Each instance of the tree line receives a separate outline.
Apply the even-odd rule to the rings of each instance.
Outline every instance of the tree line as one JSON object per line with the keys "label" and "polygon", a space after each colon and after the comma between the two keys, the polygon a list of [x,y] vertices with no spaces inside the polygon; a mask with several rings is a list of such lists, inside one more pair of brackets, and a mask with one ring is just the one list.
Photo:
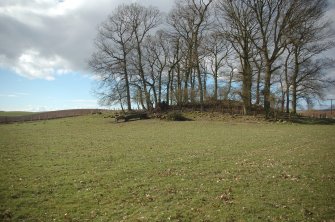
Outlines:
{"label": "tree line", "polygon": [[333,64],[331,59],[323,57],[321,54],[334,46],[333,33],[325,16],[328,7],[327,0],[181,0],[176,2],[173,8],[166,16],[155,7],[145,7],[136,3],[118,6],[106,20],[99,25],[95,45],[95,50],[89,61],[89,65],[99,83],[96,93],[102,105],[119,105],[124,109],[132,110],[136,106],[140,109],[150,110],[162,103],[173,105],[199,104],[201,111],[206,103],[224,100],[242,100],[244,114],[250,114],[253,105],[263,105],[267,117],[273,107],[288,112],[296,113],[299,100],[304,99],[309,105],[318,98],[322,98],[325,89],[334,85],[334,80],[326,73]]}

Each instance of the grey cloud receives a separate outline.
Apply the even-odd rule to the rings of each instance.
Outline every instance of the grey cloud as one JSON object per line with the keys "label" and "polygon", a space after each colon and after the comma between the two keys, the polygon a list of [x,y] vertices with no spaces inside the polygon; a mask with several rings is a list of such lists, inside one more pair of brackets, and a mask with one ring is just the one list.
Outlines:
{"label": "grey cloud", "polygon": [[[168,12],[174,4],[174,0],[97,0],[93,1],[89,0],[64,0],[64,3],[75,2],[82,4],[77,8],[69,11],[63,14],[50,16],[47,12],[59,4],[64,4],[56,0],[0,0],[0,66],[4,66],[7,68],[15,68],[22,72],[30,70],[26,68],[29,64],[21,64],[19,58],[28,53],[28,60],[30,55],[28,50],[33,50],[37,52],[33,55],[45,58],[31,62],[36,62],[40,61],[40,64],[35,64],[28,66],[42,69],[48,59],[62,58],[54,61],[56,68],[61,69],[82,72],[87,72],[87,61],[93,50],[93,41],[96,35],[96,28],[113,10],[118,4],[136,2],[147,6],[152,5],[159,8],[162,12]],[[17,14],[11,15],[4,11],[5,8],[16,9]],[[332,13],[335,11],[335,1],[330,1]],[[43,76],[42,72],[40,78],[46,78],[51,79],[50,74]],[[38,78],[40,75],[35,73],[31,78]],[[334,55],[334,50],[328,53]],[[51,67],[47,67],[43,70],[47,70]],[[333,19],[334,15],[329,17]],[[25,76],[25,73],[20,74]],[[23,65],[27,66],[21,67]]]}
{"label": "grey cloud", "polygon": [[[64,0],[67,1],[79,2],[81,5],[77,8],[59,15],[51,15],[47,14],[48,10],[52,9],[57,6],[58,1],[54,0],[46,1],[6,0],[2,0],[0,4],[0,44],[0,65],[17,70],[22,70],[22,72],[29,70],[21,68],[19,59],[23,54],[29,50],[34,50],[38,56],[45,59],[40,60],[36,60],[36,62],[40,61],[40,64],[34,64],[34,68],[42,68],[46,60],[58,57],[62,58],[55,67],[73,71],[86,72],[87,68],[86,62],[93,50],[93,41],[96,35],[96,28],[113,10],[116,6],[122,3],[126,3],[137,2],[133,0],[121,1],[123,0],[106,0],[86,1],[82,4],[83,1],[73,0]],[[163,11],[168,11],[173,4],[173,0],[158,1],[150,0],[136,1],[145,5],[155,5]],[[22,75],[33,78],[43,78],[52,79],[49,74],[42,75],[25,73],[18,73]],[[16,10],[14,14],[9,15],[3,9]]]}
{"label": "grey cloud", "polygon": [[14,19],[13,18],[0,15],[0,29],[2,30],[0,34],[0,52],[10,59],[13,59],[20,55],[24,49],[32,45],[34,40],[36,37],[36,32],[33,28],[28,27]]}

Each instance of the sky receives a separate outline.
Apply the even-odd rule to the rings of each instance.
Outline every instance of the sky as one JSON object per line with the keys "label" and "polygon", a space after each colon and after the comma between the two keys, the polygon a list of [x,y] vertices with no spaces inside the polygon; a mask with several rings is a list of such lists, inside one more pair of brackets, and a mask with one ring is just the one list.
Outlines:
{"label": "sky", "polygon": [[[99,108],[96,97],[93,92],[95,81],[88,68],[87,62],[94,49],[93,44],[97,31],[97,27],[119,4],[137,2],[134,0],[15,0],[0,0],[0,110],[5,111],[42,111],[78,108]],[[168,13],[175,0],[142,0],[138,2],[145,6],[152,5]]]}
{"label": "sky", "polygon": [[[168,12],[174,4],[174,0],[42,0],[0,0],[0,111],[43,111],[78,108],[100,108],[94,95],[93,90],[96,83],[88,68],[87,62],[94,49],[93,41],[96,35],[97,26],[106,19],[109,14],[121,3],[127,3],[138,2],[143,5],[151,5],[157,7],[164,12]],[[334,19],[335,11],[335,0],[330,0],[331,8],[328,14],[330,18]],[[335,89],[330,89],[327,97],[335,98]],[[335,58],[335,49],[326,54]],[[329,74],[335,75],[335,70]]]}

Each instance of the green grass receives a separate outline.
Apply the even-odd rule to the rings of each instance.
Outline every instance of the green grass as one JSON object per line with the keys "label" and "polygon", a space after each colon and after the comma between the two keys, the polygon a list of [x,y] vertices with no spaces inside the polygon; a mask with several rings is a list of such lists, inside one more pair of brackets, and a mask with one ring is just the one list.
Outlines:
{"label": "green grass", "polygon": [[0,220],[25,221],[267,221],[330,221],[335,219],[335,148],[334,125],[300,125],[296,124],[242,123],[215,121],[210,122],[204,121],[172,122],[154,120],[134,121],[116,124],[109,119],[104,119],[98,116],[87,116],[72,118],[18,124],[0,125]]}
{"label": "green grass", "polygon": [[23,116],[27,115],[36,114],[36,112],[32,112],[18,111],[0,111],[0,116]]}

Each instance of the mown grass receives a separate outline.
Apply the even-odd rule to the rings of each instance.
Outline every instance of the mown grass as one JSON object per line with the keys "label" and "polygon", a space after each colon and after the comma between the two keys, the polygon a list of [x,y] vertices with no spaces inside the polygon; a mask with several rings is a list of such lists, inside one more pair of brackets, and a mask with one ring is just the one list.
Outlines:
{"label": "mown grass", "polygon": [[216,121],[171,122],[154,120],[136,121],[115,124],[109,119],[104,119],[98,116],[80,117],[19,124],[0,125],[0,220],[25,221],[267,221],[330,221],[335,219],[335,141],[333,125],[311,125],[259,123],[252,124]]}

